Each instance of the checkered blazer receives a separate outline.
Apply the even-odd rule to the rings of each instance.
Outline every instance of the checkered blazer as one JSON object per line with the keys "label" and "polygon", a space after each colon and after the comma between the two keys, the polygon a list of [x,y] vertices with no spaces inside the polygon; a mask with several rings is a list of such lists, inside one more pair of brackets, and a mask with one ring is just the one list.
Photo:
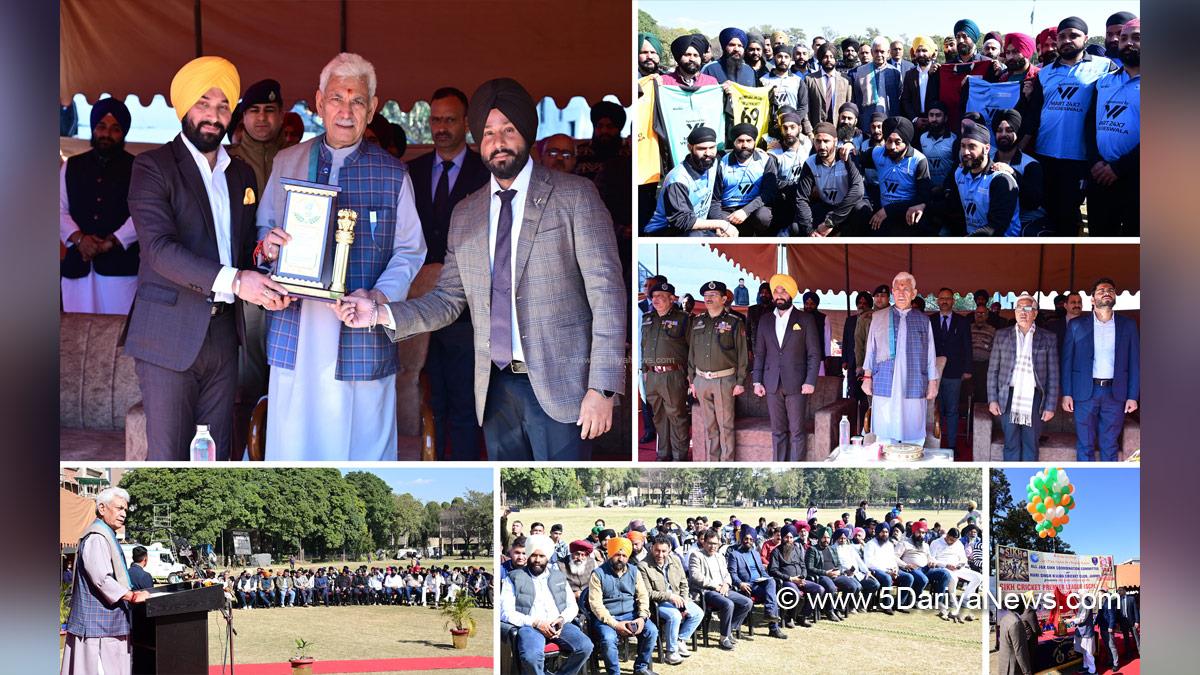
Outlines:
{"label": "checkered blazer", "polygon": [[[1044,328],[1035,328],[1032,347],[1032,357],[1036,389],[1043,391],[1043,411],[1056,411],[1060,390],[1060,374],[1057,338],[1053,332]],[[994,340],[989,362],[987,381],[988,402],[998,402],[1003,413],[1007,412],[1009,398],[1008,393],[1016,358],[1016,326],[997,330]]]}
{"label": "checkered blazer", "polygon": [[[515,262],[515,301],[530,380],[537,400],[548,415],[559,422],[572,423],[578,419],[580,405],[588,388],[623,392],[627,367],[624,361],[627,305],[611,217],[590,180],[533,166]],[[416,299],[390,304],[398,331],[391,334],[397,340],[440,328],[454,321],[464,308],[469,308],[474,331],[475,376],[474,383],[477,419],[482,423],[491,371],[490,338],[491,262],[489,248],[490,182],[458,203],[452,214],[445,264],[435,289]]]}

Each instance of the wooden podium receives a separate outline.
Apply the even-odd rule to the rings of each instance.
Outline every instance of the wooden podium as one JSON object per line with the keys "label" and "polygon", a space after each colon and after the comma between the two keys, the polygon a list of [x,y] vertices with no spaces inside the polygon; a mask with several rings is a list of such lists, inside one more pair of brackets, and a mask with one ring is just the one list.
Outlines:
{"label": "wooden podium", "polygon": [[226,602],[222,585],[193,588],[190,582],[181,583],[154,587],[146,602],[133,605],[133,618],[130,638],[132,649],[132,672],[141,675],[193,675],[207,673],[209,664],[207,612],[222,608]]}

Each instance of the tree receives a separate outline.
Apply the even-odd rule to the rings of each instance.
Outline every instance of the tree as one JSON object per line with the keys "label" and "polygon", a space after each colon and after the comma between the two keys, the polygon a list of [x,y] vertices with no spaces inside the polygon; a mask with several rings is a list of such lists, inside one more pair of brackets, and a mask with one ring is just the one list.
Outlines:
{"label": "tree", "polygon": [[395,531],[394,527],[396,514],[390,486],[377,475],[363,471],[357,471],[346,474],[345,479],[355,490],[358,496],[364,503],[366,511],[366,522],[374,547],[385,548],[393,544]]}
{"label": "tree", "polygon": [[656,20],[646,11],[639,9],[638,16],[638,32],[645,32],[657,34],[659,30],[659,27]]}
{"label": "tree", "polygon": [[826,484],[829,495],[839,497],[843,504],[859,500],[867,495],[870,487],[870,473],[867,469],[857,468],[829,469]]}
{"label": "tree", "polygon": [[503,476],[504,485],[509,501],[516,504],[524,505],[541,501],[553,491],[554,479],[547,469],[514,468],[503,470]]}
{"label": "tree", "polygon": [[932,498],[939,508],[946,508],[956,504],[960,504],[967,500],[974,500],[978,503],[981,488],[978,477],[978,471],[971,469],[939,468],[932,468],[927,470],[919,485],[924,496]]}
{"label": "tree", "polygon": [[409,493],[399,495],[392,495],[394,510],[394,518],[393,531],[397,533],[397,542],[399,546],[423,546],[425,510],[423,504]]}
{"label": "tree", "polygon": [[1043,552],[1074,553],[1069,544],[1060,537],[1054,538],[1039,538],[1036,533],[1035,522],[1032,516],[1026,509],[1026,500],[1014,502],[1011,492],[1011,485],[1003,470],[994,469],[990,472],[991,514],[991,523],[990,532],[993,549],[997,546],[1009,546]]}

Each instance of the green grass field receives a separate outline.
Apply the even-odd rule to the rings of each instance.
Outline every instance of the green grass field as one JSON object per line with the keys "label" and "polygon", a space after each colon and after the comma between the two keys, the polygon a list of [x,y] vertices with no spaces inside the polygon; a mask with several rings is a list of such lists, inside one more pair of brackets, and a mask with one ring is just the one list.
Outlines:
{"label": "green grass field", "polygon": [[[780,523],[787,517],[803,519],[806,513],[804,508],[787,509],[723,507],[715,509],[710,508],[645,506],[625,508],[579,508],[565,509],[531,508],[509,514],[508,521],[521,520],[527,534],[533,522],[542,522],[548,531],[553,524],[560,523],[564,526],[564,538],[570,541],[587,537],[597,517],[604,519],[607,526],[619,532],[625,528],[632,519],[643,518],[649,528],[653,526],[657,518],[666,516],[682,524],[687,518],[702,515],[726,523],[732,513],[744,522],[756,525],[759,517]],[[939,521],[947,530],[966,514],[965,509],[955,508],[941,511],[904,509],[903,516],[906,521],[925,517],[930,526]],[[843,512],[849,513],[852,520],[857,505],[835,508],[821,508],[817,515],[821,523],[831,523],[840,518]],[[870,516],[880,520],[891,510],[881,506],[867,509]]]}
{"label": "green grass field", "polygon": [[[343,566],[347,566],[354,570],[363,565],[369,567],[406,566],[414,561],[387,559],[383,560],[375,559],[368,561],[364,558],[343,560],[336,560],[320,562],[297,561],[296,567],[314,570],[320,567],[336,566],[339,571]],[[452,557],[447,556],[440,559],[422,558],[421,563],[423,567],[448,565],[452,568],[473,566],[491,568],[493,561],[492,556],[478,556],[474,558]],[[244,569],[254,572],[256,567],[231,566],[227,568],[217,567],[217,571],[231,570],[238,575]],[[281,561],[276,561],[268,567],[278,572],[289,567],[287,558]]]}
{"label": "green grass field", "polygon": [[[450,636],[440,612],[432,608],[396,606],[368,606],[285,608],[233,610],[233,624],[238,633],[233,640],[236,663],[258,663],[285,662],[293,655],[296,638],[302,638],[313,643],[310,653],[317,659],[326,661],[386,658],[439,657],[470,655],[492,656],[494,610],[475,608],[474,613],[477,629],[466,650],[453,650]],[[221,665],[223,652],[227,647],[225,622],[218,611],[209,614],[209,643],[210,665]]]}

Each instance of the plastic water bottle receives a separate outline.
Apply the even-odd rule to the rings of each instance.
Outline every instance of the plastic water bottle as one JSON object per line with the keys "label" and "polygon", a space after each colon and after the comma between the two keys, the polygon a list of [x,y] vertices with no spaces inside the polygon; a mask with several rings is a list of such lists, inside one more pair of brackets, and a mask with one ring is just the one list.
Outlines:
{"label": "plastic water bottle", "polygon": [[847,416],[843,415],[839,423],[839,446],[845,447],[850,445],[850,423]]}
{"label": "plastic water bottle", "polygon": [[190,454],[192,462],[215,461],[215,442],[210,434],[208,425],[197,425],[197,431],[190,444]]}

